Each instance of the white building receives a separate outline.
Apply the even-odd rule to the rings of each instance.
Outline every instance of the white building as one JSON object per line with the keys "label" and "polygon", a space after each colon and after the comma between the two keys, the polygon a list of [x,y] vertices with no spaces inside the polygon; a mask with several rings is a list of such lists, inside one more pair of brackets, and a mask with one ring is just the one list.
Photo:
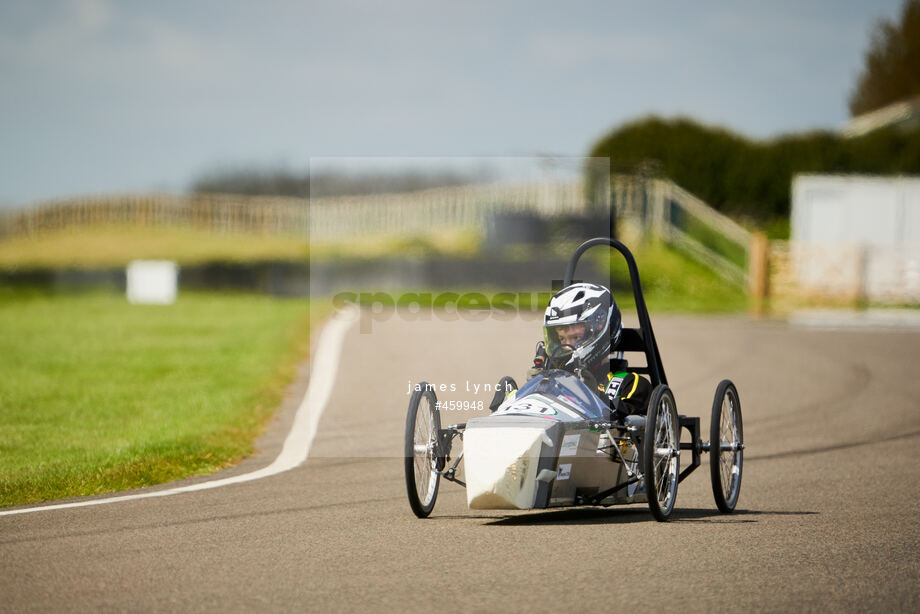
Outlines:
{"label": "white building", "polygon": [[920,178],[825,175],[800,175],[794,179],[792,189],[791,244],[798,284],[806,289],[833,294],[843,294],[881,301],[920,302]]}

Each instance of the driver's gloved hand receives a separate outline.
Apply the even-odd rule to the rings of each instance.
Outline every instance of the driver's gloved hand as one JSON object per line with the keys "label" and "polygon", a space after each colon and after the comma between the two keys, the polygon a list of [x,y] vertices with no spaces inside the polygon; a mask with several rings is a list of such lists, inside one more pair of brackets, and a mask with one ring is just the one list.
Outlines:
{"label": "driver's gloved hand", "polygon": [[592,390],[597,390],[599,395],[603,396],[603,388],[598,388],[598,384],[596,379],[590,371],[586,369],[578,369],[576,372],[582,381]]}
{"label": "driver's gloved hand", "polygon": [[630,412],[624,407],[621,399],[613,397],[615,398],[610,398],[610,404],[611,419],[614,421],[622,421]]}
{"label": "driver's gloved hand", "polygon": [[532,367],[527,372],[526,380],[528,381],[542,372],[545,368],[548,357],[545,348],[545,344],[541,340],[537,345]]}
{"label": "driver's gloved hand", "polygon": [[546,365],[546,362],[548,358],[547,354],[545,350],[545,343],[541,341],[537,343],[535,356],[533,360],[533,368],[543,369]]}

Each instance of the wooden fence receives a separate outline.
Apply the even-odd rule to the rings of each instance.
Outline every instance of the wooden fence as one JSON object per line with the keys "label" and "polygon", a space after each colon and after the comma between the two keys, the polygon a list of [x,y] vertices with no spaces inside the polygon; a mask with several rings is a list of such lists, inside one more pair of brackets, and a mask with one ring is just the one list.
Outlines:
{"label": "wooden fence", "polygon": [[307,203],[306,199],[269,197],[249,197],[233,195],[182,195],[148,194],[79,198],[39,203],[25,209],[0,213],[0,238],[23,235],[30,235],[82,226],[113,225],[195,227],[217,232],[307,235]]}
{"label": "wooden fence", "polygon": [[314,198],[309,208],[307,199],[276,197],[252,197],[219,194],[189,195],[148,194],[77,198],[39,203],[25,209],[0,213],[0,237],[28,235],[74,227],[98,225],[189,226],[220,232],[238,232],[305,235],[309,231],[312,240],[335,240],[374,234],[404,234],[459,227],[482,229],[492,211],[531,211],[543,215],[553,215],[562,212],[582,212],[591,205],[585,199],[580,182],[561,183],[530,182],[514,184],[498,183],[428,189],[407,193]]}
{"label": "wooden fence", "polygon": [[694,195],[667,179],[649,178],[638,175],[614,176],[611,185],[612,202],[618,220],[631,225],[633,232],[659,237],[712,269],[726,279],[740,286],[747,285],[749,252],[752,237],[751,233],[726,216],[718,212]]}
{"label": "wooden fence", "polygon": [[588,214],[611,210],[619,221],[645,236],[657,235],[741,286],[748,280],[748,264],[759,271],[750,281],[764,289],[751,292],[777,297],[823,296],[856,301],[920,302],[920,252],[916,246],[897,248],[770,242],[763,255],[751,259],[752,234],[669,180],[632,175],[612,176],[607,203],[590,200],[581,181],[563,182],[496,183],[429,189],[408,193],[316,198],[309,207],[307,199],[226,195],[129,195],[81,198],[40,203],[23,210],[0,212],[0,238],[35,234],[81,226],[118,225],[193,227],[221,233],[249,233],[302,236],[312,241],[345,241],[368,235],[429,233],[445,229],[468,228],[482,232],[492,212],[527,211],[546,217],[563,214]]}
{"label": "wooden fence", "polygon": [[792,241],[774,241],[769,244],[769,296],[780,299],[817,299],[860,304],[868,302],[914,304],[920,303],[920,247],[913,245],[890,246]]}
{"label": "wooden fence", "polygon": [[530,212],[545,217],[613,212],[618,221],[629,221],[644,235],[657,235],[741,286],[745,283],[750,233],[670,181],[638,175],[614,175],[608,188],[594,190],[590,197],[582,181],[540,181],[480,184],[429,189],[406,193],[329,197],[311,199],[225,195],[130,195],[75,199],[36,204],[28,209],[0,214],[0,237],[28,235],[74,227],[111,224],[149,226],[158,225],[203,228],[213,232],[279,234],[309,237],[310,241],[348,241],[362,236],[436,233],[447,229],[468,228],[483,234],[493,212]]}
{"label": "wooden fence", "polygon": [[583,213],[595,205],[587,200],[581,182],[538,182],[520,183],[493,183],[429,189],[406,193],[316,198],[311,200],[309,229],[311,240],[323,241],[378,234],[413,234],[435,232],[445,229],[468,228],[482,232],[491,214],[497,211],[508,212],[531,212],[547,217],[564,213]]}

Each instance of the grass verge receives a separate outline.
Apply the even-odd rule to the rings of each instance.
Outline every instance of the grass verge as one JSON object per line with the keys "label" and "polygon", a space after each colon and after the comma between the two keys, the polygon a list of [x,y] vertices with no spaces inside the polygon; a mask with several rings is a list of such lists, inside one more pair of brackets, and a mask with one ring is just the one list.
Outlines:
{"label": "grass verge", "polygon": [[150,226],[105,225],[74,228],[0,240],[0,269],[12,270],[30,268],[77,268],[81,269],[121,267],[136,259],[168,259],[186,265],[217,261],[232,262],[248,262],[274,260],[302,261],[311,256],[318,258],[376,258],[396,255],[419,259],[435,256],[472,256],[479,248],[479,239],[473,231],[457,230],[417,235],[392,235],[363,237],[360,241],[308,241],[306,237],[211,232],[204,229]]}
{"label": "grass verge", "polygon": [[[632,250],[638,266],[645,299],[650,312],[709,313],[728,313],[745,311],[749,302],[743,288],[724,279],[679,251],[657,242],[637,246]],[[429,288],[411,287],[383,292],[372,291],[341,293],[338,299],[343,303],[357,303],[370,308],[377,318],[386,318],[395,310],[412,319],[420,310],[441,309],[482,312],[490,309],[506,313],[516,310],[542,313],[552,295],[550,278],[543,287],[520,291],[509,291],[491,286],[486,278],[480,287]],[[612,289],[618,305],[624,310],[633,310],[635,306],[630,279],[625,261],[618,253],[611,255],[601,247],[595,247],[583,259],[593,258],[605,279],[593,278],[584,280],[607,285],[612,275]],[[560,266],[559,279],[565,271]],[[315,299],[316,304],[327,299]]]}
{"label": "grass verge", "polygon": [[305,300],[285,300],[258,296],[183,293],[174,306],[130,306],[122,296],[99,294],[50,297],[7,293],[0,297],[0,368],[5,376],[0,391],[0,505],[6,506],[146,486],[222,469],[251,453],[254,440],[278,406],[298,362],[308,355],[308,309]]}
{"label": "grass verge", "polygon": [[192,228],[113,226],[82,227],[0,240],[0,269],[59,267],[87,268],[120,267],[135,259],[170,259],[186,265],[214,261],[244,262],[274,260],[305,260],[308,255],[307,239],[291,236],[219,233]]}
{"label": "grass verge", "polygon": [[[661,242],[650,242],[637,245],[631,250],[636,260],[646,304],[650,312],[715,313],[742,312],[748,307],[748,299],[744,289],[724,279],[705,266]],[[622,308],[635,308],[629,276],[625,261],[617,252],[610,256],[615,298]]]}

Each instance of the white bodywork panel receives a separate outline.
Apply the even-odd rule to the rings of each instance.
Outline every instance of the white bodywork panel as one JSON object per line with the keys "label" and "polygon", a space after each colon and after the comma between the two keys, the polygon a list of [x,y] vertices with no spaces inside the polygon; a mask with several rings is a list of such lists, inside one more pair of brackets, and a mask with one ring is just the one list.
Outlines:
{"label": "white bodywork panel", "polygon": [[537,482],[537,468],[546,430],[534,427],[512,428],[472,428],[466,432],[463,440],[467,498],[470,509],[528,509],[533,507]]}

